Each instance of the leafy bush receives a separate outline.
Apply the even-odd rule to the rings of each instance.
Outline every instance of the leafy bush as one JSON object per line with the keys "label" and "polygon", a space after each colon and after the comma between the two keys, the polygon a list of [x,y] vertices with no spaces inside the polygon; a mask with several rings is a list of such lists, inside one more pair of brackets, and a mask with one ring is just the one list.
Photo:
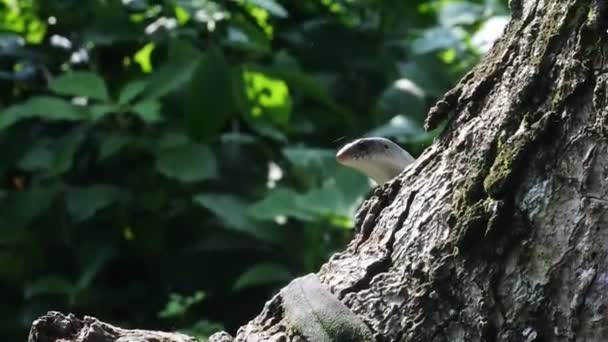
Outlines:
{"label": "leafy bush", "polygon": [[295,1],[257,0],[210,1],[204,0],[0,0],[0,101],[0,141],[3,153],[0,159],[0,286],[3,296],[0,324],[3,340],[24,340],[31,321],[48,310],[84,313],[125,326],[186,330],[203,338],[219,328],[233,329],[251,319],[271,293],[294,277],[315,270],[350,239],[353,213],[371,186],[366,178],[335,164],[333,153],[343,142],[368,133],[393,137],[418,155],[438,132],[424,132],[421,125],[429,106],[475,64],[505,22],[505,3],[494,1],[299,0]]}

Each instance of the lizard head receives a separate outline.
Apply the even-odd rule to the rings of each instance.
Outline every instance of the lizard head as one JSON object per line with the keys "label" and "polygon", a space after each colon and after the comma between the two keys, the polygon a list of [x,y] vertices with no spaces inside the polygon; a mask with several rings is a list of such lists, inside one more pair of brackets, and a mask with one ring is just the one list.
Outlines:
{"label": "lizard head", "polygon": [[390,140],[382,137],[371,137],[358,139],[346,145],[339,150],[336,155],[337,161],[341,164],[355,169],[374,179],[378,184],[382,184],[395,177],[407,166],[415,159],[406,151]]}

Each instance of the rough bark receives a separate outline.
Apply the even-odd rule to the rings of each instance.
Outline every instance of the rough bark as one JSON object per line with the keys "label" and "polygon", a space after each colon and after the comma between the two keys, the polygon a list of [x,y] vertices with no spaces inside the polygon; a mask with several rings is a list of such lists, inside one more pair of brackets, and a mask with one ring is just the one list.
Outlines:
{"label": "rough bark", "polygon": [[[482,62],[431,110],[426,123],[430,129],[447,117],[450,124],[438,140],[397,180],[383,187],[361,208],[360,231],[344,252],[334,255],[317,274],[324,285],[367,325],[377,341],[608,341],[608,182],[608,95],[607,34],[608,18],[605,1],[577,0],[511,0],[512,19],[504,35]],[[281,341],[305,339],[285,314],[285,294],[279,294],[269,301],[260,315],[238,331],[235,341]]]}
{"label": "rough bark", "polygon": [[[338,320],[337,326],[353,325],[365,336],[371,333],[376,341],[608,341],[608,124],[608,66],[604,57],[608,52],[608,15],[605,0],[511,0],[512,19],[504,34],[484,60],[430,111],[426,125],[431,128],[448,118],[448,128],[424,154],[396,180],[382,187],[361,207],[357,222],[360,231],[344,252],[334,255],[314,277],[297,280],[267,303],[260,315],[238,331],[235,341],[306,341],[315,327],[327,328],[322,318],[332,312],[344,312],[351,324]],[[229,341],[233,339],[225,333],[212,336],[211,341]],[[310,302],[308,296],[315,297],[306,310],[299,310],[300,303]],[[336,297],[326,306],[321,298]]]}
{"label": "rough bark", "polygon": [[[81,320],[73,315],[66,315],[56,312],[48,312],[47,314],[39,318],[33,322],[29,335],[28,342],[53,342],[57,341],[66,342],[156,342],[160,341],[167,342],[196,342],[197,340],[186,335],[175,333],[134,329],[135,330],[122,329],[100,321],[95,318],[86,316]],[[222,336],[218,334],[218,342]]]}

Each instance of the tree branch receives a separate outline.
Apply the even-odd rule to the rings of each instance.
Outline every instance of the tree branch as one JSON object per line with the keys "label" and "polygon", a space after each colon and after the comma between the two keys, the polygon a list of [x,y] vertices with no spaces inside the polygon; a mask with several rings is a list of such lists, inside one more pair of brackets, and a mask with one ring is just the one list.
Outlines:
{"label": "tree branch", "polygon": [[98,320],[97,318],[86,316],[82,320],[71,314],[65,315],[56,311],[51,311],[33,322],[27,342],[53,342],[57,341],[66,342],[124,342],[128,341],[147,342],[198,342],[195,338],[179,333],[174,333],[136,329],[132,330],[119,328]]}

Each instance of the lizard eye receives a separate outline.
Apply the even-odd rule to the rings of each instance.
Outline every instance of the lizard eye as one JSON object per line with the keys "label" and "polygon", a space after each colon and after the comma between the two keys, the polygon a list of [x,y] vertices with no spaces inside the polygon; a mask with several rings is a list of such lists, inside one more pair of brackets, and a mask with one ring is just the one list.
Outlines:
{"label": "lizard eye", "polygon": [[388,145],[384,144],[383,147],[384,145],[384,149],[388,149],[389,148]]}

